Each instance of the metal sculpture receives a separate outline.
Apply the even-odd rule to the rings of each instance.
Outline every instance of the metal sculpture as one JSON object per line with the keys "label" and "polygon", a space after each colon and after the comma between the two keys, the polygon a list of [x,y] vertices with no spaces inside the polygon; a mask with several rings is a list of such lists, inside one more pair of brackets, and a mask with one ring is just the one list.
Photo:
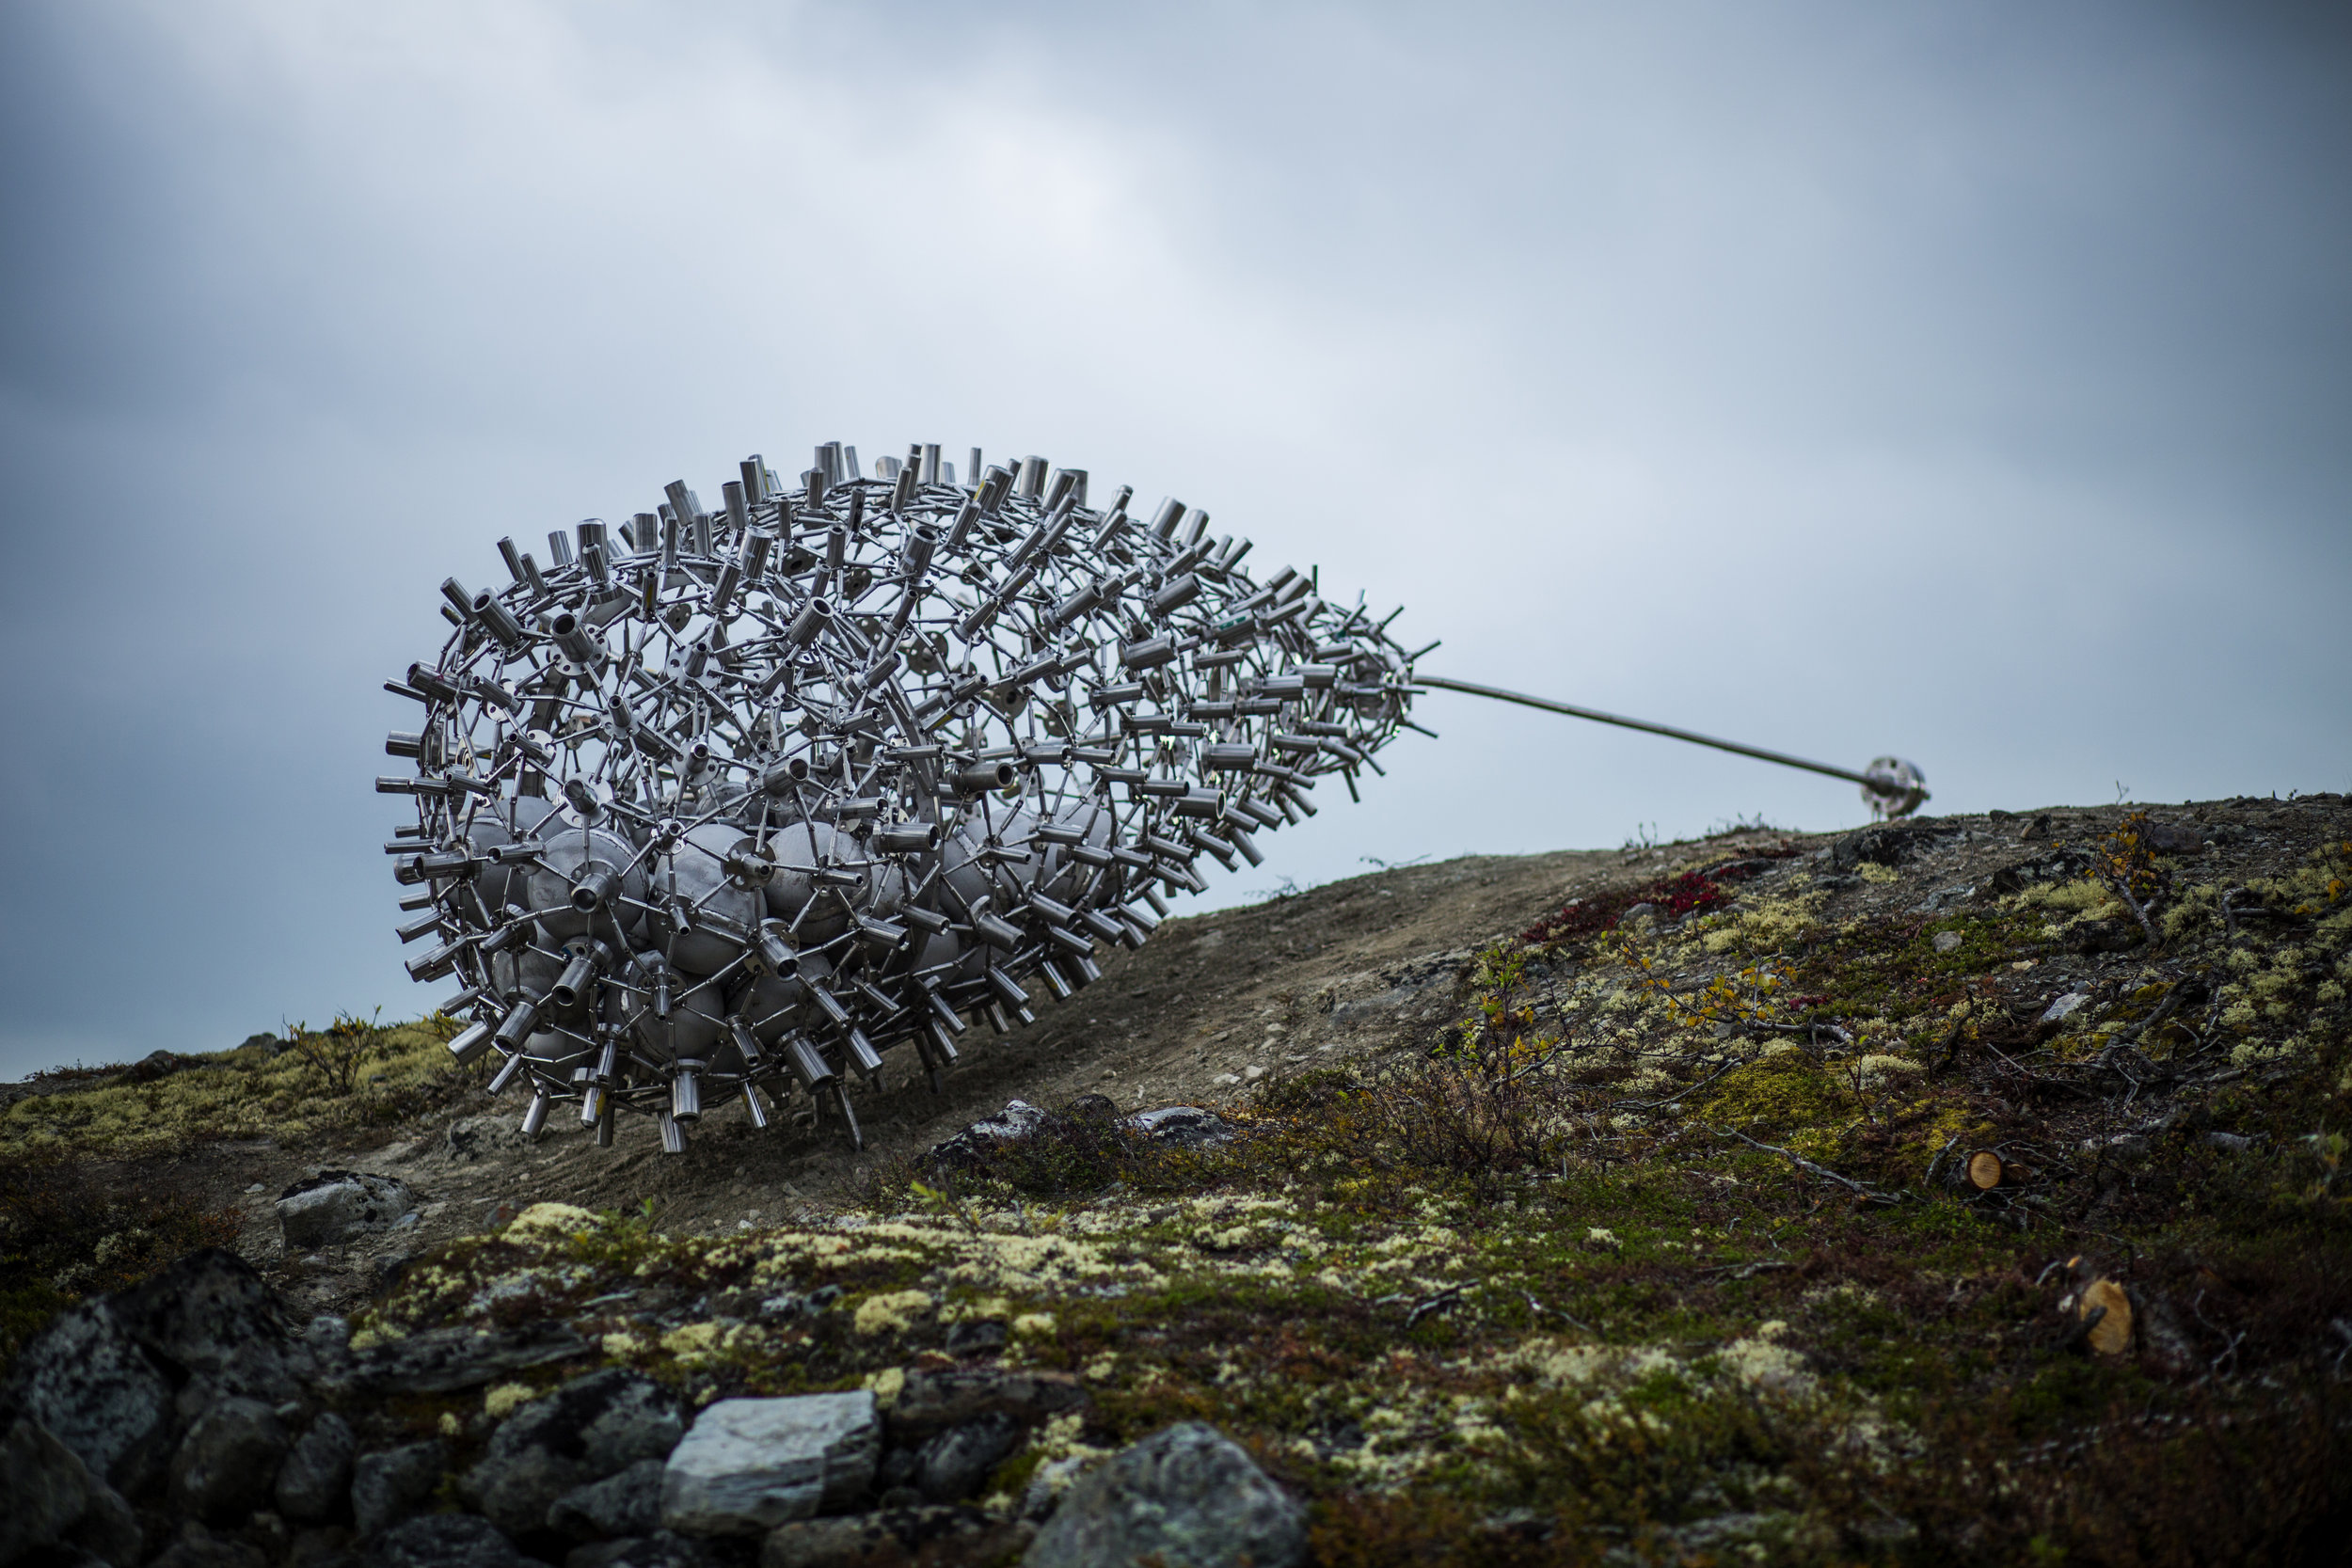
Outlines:
{"label": "metal sculpture", "polygon": [[440,1010],[471,1020],[449,1047],[461,1063],[501,1055],[491,1089],[529,1088],[528,1134],[565,1104],[609,1146],[618,1111],[651,1112],[674,1154],[706,1107],[737,1099],[755,1125],[796,1090],[860,1142],[845,1079],[879,1073],[888,1050],[911,1048],[935,1083],[976,1017],[1002,1031],[1030,1020],[1030,981],[1064,999],[1098,977],[1101,944],[1139,945],[1167,911],[1163,891],[1201,889],[1197,860],[1260,863],[1255,834],[1311,815],[1311,786],[1336,772],[1348,784],[1407,721],[1412,658],[1364,609],[1326,601],[1312,572],[1249,577],[1249,540],[1210,536],[1208,515],[1172,499],[1138,519],[1128,490],[1091,509],[1087,473],[1032,458],[982,472],[974,450],[961,485],[932,445],[860,473],[854,449],[830,443],[789,492],[755,455],[711,512],[680,482],[656,511],[551,534],[545,564],[500,541],[513,581],[478,594],[444,581],[453,632],[438,657],[387,688],[423,705],[423,723],[386,746],[417,768],[376,787],[415,798],[418,821],[386,845],[409,896],[412,977],[462,981]]}

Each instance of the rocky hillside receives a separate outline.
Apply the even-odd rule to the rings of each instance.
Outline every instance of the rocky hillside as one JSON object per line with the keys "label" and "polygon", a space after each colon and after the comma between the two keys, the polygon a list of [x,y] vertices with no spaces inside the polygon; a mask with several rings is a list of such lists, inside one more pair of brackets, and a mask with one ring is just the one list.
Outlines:
{"label": "rocky hillside", "polygon": [[[1035,1028],[978,1046],[939,1096],[891,1072],[862,1091],[863,1153],[803,1112],[765,1132],[715,1113],[673,1160],[641,1129],[608,1151],[565,1128],[527,1144],[436,1055],[436,1031],[360,1024],[5,1093],[9,1470],[81,1500],[0,1544],[51,1560],[295,1561],[831,1562],[1106,1561],[1158,1550],[1168,1562],[2336,1561],[2352,1528],[2352,1267],[2342,1129],[2352,1086],[2352,808],[2320,798],[1930,819],[1823,840],[1749,831],[1695,843],[1399,869],[1166,927]],[[223,1303],[216,1323],[167,1309],[183,1298]]]}

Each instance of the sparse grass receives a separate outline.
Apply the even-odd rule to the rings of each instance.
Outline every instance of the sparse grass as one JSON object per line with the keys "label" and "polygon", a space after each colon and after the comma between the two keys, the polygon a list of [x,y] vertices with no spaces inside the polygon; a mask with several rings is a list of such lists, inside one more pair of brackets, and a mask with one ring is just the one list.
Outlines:
{"label": "sparse grass", "polygon": [[192,1185],[173,1180],[169,1171],[147,1172],[131,1180],[118,1168],[91,1161],[0,1161],[0,1371],[9,1365],[24,1343],[56,1312],[89,1295],[131,1285],[192,1249],[233,1243],[240,1227],[237,1212],[211,1204]]}
{"label": "sparse grass", "polygon": [[161,1155],[227,1140],[267,1138],[290,1146],[331,1129],[397,1124],[453,1101],[484,1079],[483,1069],[456,1069],[444,1047],[456,1026],[445,1017],[387,1026],[347,1016],[323,1033],[297,1027],[294,1049],[278,1050],[260,1042],[184,1058],[185,1065],[166,1076],[149,1078],[133,1069],[79,1074],[88,1085],[20,1100],[0,1114],[0,1159],[117,1159]]}
{"label": "sparse grass", "polygon": [[[1093,1396],[1084,1417],[1046,1427],[993,1478],[1000,1507],[1050,1458],[1111,1449],[1182,1418],[1215,1421],[1311,1501],[1317,1563],[2200,1563],[2341,1560],[2352,1486],[2352,1227],[2341,1132],[2352,1119],[2352,847],[2333,848],[2241,893],[2127,863],[2115,876],[2165,932],[2159,970],[2136,954],[2094,1003],[2048,1026],[2010,978],[2113,902],[2106,889],[2047,883],[1947,911],[1836,920],[1798,871],[1762,895],[1728,862],[1589,899],[1465,967],[1454,1019],[1393,1053],[1282,1080],[1229,1115],[1243,1135],[1218,1149],[1173,1150],[1131,1140],[1099,1101],[1064,1105],[1041,1133],[946,1173],[912,1164],[881,1176],[858,1208],[826,1221],[718,1239],[663,1235],[648,1216],[546,1208],[420,1260],[362,1324],[362,1338],[559,1317],[695,1400],[873,1386],[979,1321],[1004,1325],[1007,1361],[1075,1374]],[[2068,1261],[2078,1256],[2137,1293],[2148,1330],[2124,1355],[2094,1356],[2067,1334]],[[1952,1181],[1949,1149],[1999,1148],[2020,1174],[1990,1195]],[[400,1413],[420,1433],[474,1414],[425,1400]],[[1669,928],[1619,928],[1637,900],[1680,916]],[[1779,1146],[1863,1190],[1740,1140]]]}

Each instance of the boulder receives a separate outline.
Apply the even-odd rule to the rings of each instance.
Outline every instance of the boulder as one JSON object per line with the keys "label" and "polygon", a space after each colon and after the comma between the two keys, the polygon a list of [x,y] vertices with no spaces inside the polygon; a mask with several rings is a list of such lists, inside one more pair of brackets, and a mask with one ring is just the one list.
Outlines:
{"label": "boulder", "polygon": [[1089,1568],[1151,1560],[1173,1568],[1295,1568],[1307,1561],[1307,1510],[1264,1475],[1246,1452],[1213,1427],[1190,1421],[1170,1427],[1124,1449],[1073,1483],[1022,1560],[1025,1568]]}
{"label": "boulder", "polygon": [[342,1416],[328,1411],[319,1416],[294,1444],[278,1472],[274,1496],[276,1511],[288,1520],[306,1525],[328,1519],[349,1494],[357,1439]]}
{"label": "boulder", "polygon": [[292,1444],[273,1407],[252,1399],[231,1396],[215,1402],[190,1425],[173,1456],[170,1470],[170,1503],[177,1512],[215,1527],[240,1524],[271,1497],[278,1467]]}
{"label": "boulder", "polygon": [[203,1248],[181,1258],[154,1276],[117,1295],[116,1310],[131,1333],[146,1347],[198,1384],[193,1399],[183,1390],[182,1407],[192,1418],[219,1396],[245,1397],[275,1404],[299,1397],[313,1365],[308,1349],[291,1338],[281,1302],[257,1271],[235,1254],[221,1248]]}
{"label": "boulder", "polygon": [[357,1535],[364,1539],[381,1532],[417,1510],[431,1497],[445,1473],[448,1456],[446,1445],[437,1440],[429,1440],[358,1456],[354,1461],[350,1497]]}
{"label": "boulder", "polygon": [[159,1469],[168,1451],[174,1387],[170,1368],[133,1338],[118,1316],[112,1296],[101,1296],[66,1310],[20,1352],[8,1386],[8,1402],[72,1450],[87,1468],[119,1489],[135,1492]]}
{"label": "boulder", "polygon": [[577,1487],[560,1497],[548,1510],[547,1522],[550,1528],[578,1538],[626,1538],[649,1535],[660,1528],[661,1490],[666,1462],[659,1457],[636,1461],[608,1478]]}
{"label": "boulder", "polygon": [[366,1234],[387,1229],[418,1206],[408,1184],[395,1178],[356,1171],[329,1170],[288,1187],[275,1205],[288,1251],[304,1251],[345,1243]]}
{"label": "boulder", "polygon": [[1003,1562],[1023,1544],[1030,1528],[971,1508],[925,1506],[787,1523],[771,1532],[761,1545],[760,1568],[959,1568]]}
{"label": "boulder", "polygon": [[843,1509],[867,1490],[876,1467],[882,1431],[870,1391],[794,1397],[723,1400],[705,1409],[669,1458],[662,1493],[662,1522],[668,1528],[691,1535],[742,1535],[761,1532],[784,1522]]}
{"label": "boulder", "polygon": [[535,1560],[523,1556],[507,1537],[486,1519],[464,1513],[438,1513],[411,1518],[386,1530],[372,1543],[361,1560],[364,1568],[540,1568]]}
{"label": "boulder", "polygon": [[460,1480],[461,1496],[503,1529],[517,1535],[548,1528],[552,1504],[577,1488],[604,1480],[638,1461],[667,1458],[685,1433],[685,1421],[675,1394],[641,1373],[616,1367],[584,1376],[515,1410],[499,1429],[481,1460]]}

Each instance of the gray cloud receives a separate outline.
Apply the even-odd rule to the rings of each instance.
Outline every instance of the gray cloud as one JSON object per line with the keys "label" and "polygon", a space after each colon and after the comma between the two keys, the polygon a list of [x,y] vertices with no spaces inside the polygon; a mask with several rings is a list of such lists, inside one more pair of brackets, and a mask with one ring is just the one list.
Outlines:
{"label": "gray cloud", "polygon": [[[2352,126],[2344,26],[2312,8],[1859,7],[1104,8],[143,5],[121,0],[0,13],[0,473],[5,475],[0,794],[14,848],[0,889],[0,1070],[228,1042],[286,1018],[422,1004],[397,969],[375,753],[401,707],[374,684],[437,641],[435,582],[495,575],[491,541],[639,509],[662,483],[831,438],[1038,452],[1212,508],[1219,523],[1407,612],[1446,670],[1856,764],[1888,748],[1918,757],[1947,808],[2347,787],[2352,362]],[[1340,800],[1220,896],[1415,855],[1594,844],[1758,814],[1806,828],[1858,820],[1859,802],[1829,782],[1437,694],[1359,809]]]}

